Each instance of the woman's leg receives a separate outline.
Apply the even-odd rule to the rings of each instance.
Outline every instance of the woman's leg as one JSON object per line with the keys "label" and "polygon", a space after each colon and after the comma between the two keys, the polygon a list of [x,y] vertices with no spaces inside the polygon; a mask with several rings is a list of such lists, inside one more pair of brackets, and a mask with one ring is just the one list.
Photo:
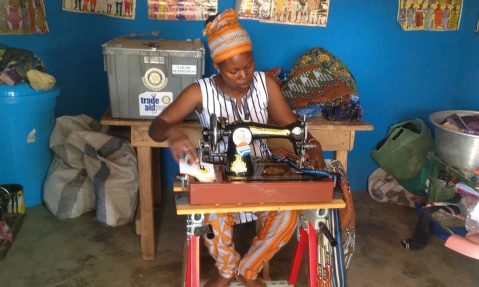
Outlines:
{"label": "woman's leg", "polygon": [[255,280],[263,265],[263,261],[268,261],[289,241],[297,226],[299,215],[299,211],[281,211],[279,212],[263,212],[256,214],[261,222],[261,226],[257,233],[249,250],[241,260],[239,264],[238,273],[248,280]]}
{"label": "woman's leg", "polygon": [[230,213],[225,214],[207,214],[205,220],[205,224],[210,224],[216,237],[209,239],[204,236],[205,247],[206,246],[210,254],[215,259],[215,264],[222,278],[233,278],[238,266],[240,255],[235,251],[233,241],[233,232],[234,216]]}

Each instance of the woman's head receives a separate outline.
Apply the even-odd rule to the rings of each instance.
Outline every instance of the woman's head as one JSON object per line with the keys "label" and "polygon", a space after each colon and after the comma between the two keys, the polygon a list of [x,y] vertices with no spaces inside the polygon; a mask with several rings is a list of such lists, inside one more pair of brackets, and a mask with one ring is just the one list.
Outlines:
{"label": "woman's head", "polygon": [[224,83],[229,90],[233,90],[241,93],[245,93],[250,89],[250,85],[253,80],[255,68],[254,60],[253,56],[251,52],[246,52],[234,55],[231,57],[215,65],[218,70],[221,77]]}
{"label": "woman's head", "polygon": [[215,64],[218,64],[236,55],[244,53],[251,53],[252,49],[252,45],[247,31],[240,25],[236,11],[233,9],[228,9],[215,17],[212,21],[207,23],[203,32],[207,37],[212,59]]}

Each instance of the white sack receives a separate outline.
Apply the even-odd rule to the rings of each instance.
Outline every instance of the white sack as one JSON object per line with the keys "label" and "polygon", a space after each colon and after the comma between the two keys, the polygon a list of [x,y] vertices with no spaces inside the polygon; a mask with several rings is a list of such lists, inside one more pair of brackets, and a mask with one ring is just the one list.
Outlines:
{"label": "white sack", "polygon": [[93,211],[95,206],[95,202],[92,184],[85,169],[78,169],[70,167],[57,157],[54,157],[49,169],[44,185],[43,199],[48,209],[61,220],[77,217],[87,212]]}
{"label": "white sack", "polygon": [[85,168],[93,184],[95,199],[96,216],[97,220],[110,226],[118,226],[129,222],[133,217],[138,198],[138,183],[137,160],[133,148],[129,142],[120,138],[94,132],[79,132],[80,138],[84,139],[85,143],[83,146]]}
{"label": "white sack", "polygon": [[[55,159],[52,163],[44,188],[44,199],[50,211],[61,219],[76,217],[95,208],[97,220],[110,226],[116,226],[128,223],[132,218],[138,201],[138,177],[136,156],[133,148],[129,142],[123,139],[111,136],[104,133],[106,129],[93,119],[85,115],[78,116],[67,116],[58,118],[50,140],[50,146],[55,154]],[[81,189],[77,183],[82,180]],[[90,199],[94,198],[94,204]]]}

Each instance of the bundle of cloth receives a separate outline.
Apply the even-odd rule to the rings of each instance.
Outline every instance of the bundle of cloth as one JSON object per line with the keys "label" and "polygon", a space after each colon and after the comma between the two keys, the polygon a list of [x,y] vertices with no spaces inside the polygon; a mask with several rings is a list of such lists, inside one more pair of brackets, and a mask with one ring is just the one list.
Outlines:
{"label": "bundle of cloth", "polygon": [[461,132],[470,134],[475,135],[479,135],[479,114],[466,115],[462,116],[454,113],[447,117],[441,125],[446,128]]}
{"label": "bundle of cloth", "polygon": [[348,120],[352,121],[361,119],[364,113],[360,104],[355,80],[353,76],[349,71],[345,64],[329,52],[323,48],[317,47],[308,51],[299,57],[290,72],[282,75],[282,80],[281,89],[290,106],[297,114],[308,118],[322,116],[330,120]]}
{"label": "bundle of cloth", "polygon": [[53,87],[56,82],[55,78],[47,73],[43,62],[35,55],[31,52],[23,49],[8,47],[0,44],[0,83],[5,83],[11,86],[13,86],[27,81],[34,90],[47,90]]}

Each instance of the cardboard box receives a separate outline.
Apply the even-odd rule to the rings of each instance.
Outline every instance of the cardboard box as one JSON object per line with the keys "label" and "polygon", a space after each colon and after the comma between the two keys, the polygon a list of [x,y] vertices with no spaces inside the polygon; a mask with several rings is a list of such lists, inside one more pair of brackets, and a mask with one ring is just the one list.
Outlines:
{"label": "cardboard box", "polygon": [[192,40],[155,40],[120,37],[103,44],[104,68],[108,75],[109,92],[112,116],[118,118],[151,119],[158,115],[189,85],[202,77],[204,73],[204,61],[205,49],[200,39]]}

